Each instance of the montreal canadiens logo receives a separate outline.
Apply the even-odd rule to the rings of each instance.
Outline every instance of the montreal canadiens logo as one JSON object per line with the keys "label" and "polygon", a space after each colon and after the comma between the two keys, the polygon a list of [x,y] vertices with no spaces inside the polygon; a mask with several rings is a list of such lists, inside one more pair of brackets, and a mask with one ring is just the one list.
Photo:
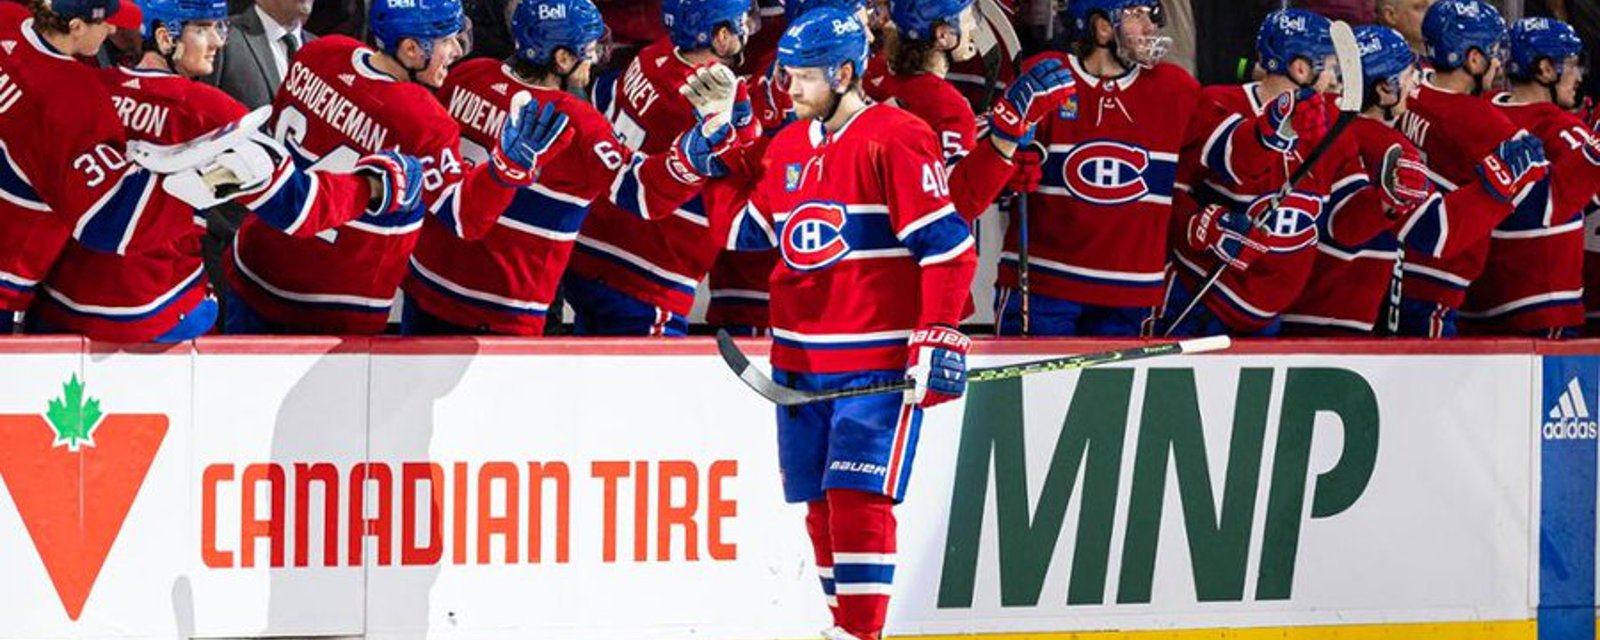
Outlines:
{"label": "montreal canadiens logo", "polygon": [[847,218],[846,211],[843,205],[830,202],[806,202],[797,206],[785,221],[780,244],[784,260],[792,268],[802,271],[816,270],[830,265],[844,257],[851,249],[843,234]]}
{"label": "montreal canadiens logo", "polygon": [[1109,141],[1095,141],[1078,145],[1066,156],[1062,169],[1064,183],[1072,194],[1085,201],[1101,205],[1120,205],[1136,201],[1151,193],[1143,175],[1150,163],[1149,153],[1142,148]]}
{"label": "montreal canadiens logo", "polygon": [[[1268,217],[1264,226],[1268,233],[1278,239],[1274,244],[1273,250],[1279,252],[1290,252],[1309,246],[1316,238],[1316,221],[1323,209],[1323,203],[1321,198],[1296,192],[1288,195],[1280,203],[1278,209]],[[1253,204],[1249,214],[1252,219],[1258,219],[1269,201],[1264,199]]]}

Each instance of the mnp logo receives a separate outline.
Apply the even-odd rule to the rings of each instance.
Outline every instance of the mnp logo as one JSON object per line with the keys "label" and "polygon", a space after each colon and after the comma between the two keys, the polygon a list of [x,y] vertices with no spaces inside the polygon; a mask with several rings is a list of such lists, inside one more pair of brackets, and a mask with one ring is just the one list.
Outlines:
{"label": "mnp logo", "polygon": [[1111,141],[1094,141],[1078,145],[1067,155],[1062,166],[1062,177],[1068,189],[1079,198],[1099,205],[1114,206],[1136,201],[1151,192],[1143,174],[1150,164],[1150,155],[1144,148]]}
{"label": "mnp logo", "polygon": [[168,417],[160,414],[103,413],[99,401],[87,395],[85,385],[75,376],[63,385],[62,395],[41,404],[42,414],[0,414],[0,474],[69,619],[77,620],[168,430]]}
{"label": "mnp logo", "polygon": [[786,263],[795,270],[806,271],[824,268],[843,258],[851,249],[844,236],[847,215],[845,207],[841,203],[812,201],[799,204],[785,220],[780,242],[782,255]]}

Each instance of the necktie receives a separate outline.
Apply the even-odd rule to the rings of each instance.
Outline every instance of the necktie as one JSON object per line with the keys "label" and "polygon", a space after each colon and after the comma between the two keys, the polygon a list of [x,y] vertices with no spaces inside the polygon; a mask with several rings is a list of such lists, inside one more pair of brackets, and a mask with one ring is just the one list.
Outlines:
{"label": "necktie", "polygon": [[298,39],[291,33],[286,33],[280,38],[280,42],[284,45],[286,53],[286,59],[292,59],[298,49],[299,45]]}

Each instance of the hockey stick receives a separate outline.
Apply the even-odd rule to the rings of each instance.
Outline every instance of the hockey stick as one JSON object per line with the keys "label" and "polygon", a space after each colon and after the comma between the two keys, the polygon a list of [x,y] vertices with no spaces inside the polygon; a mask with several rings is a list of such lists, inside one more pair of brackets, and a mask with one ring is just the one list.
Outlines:
{"label": "hockey stick", "polygon": [[1019,219],[1018,238],[1018,286],[1021,297],[1020,304],[1021,317],[1020,322],[1021,335],[1025,337],[1030,336],[1030,311],[1029,248],[1029,209],[1027,193],[1017,194],[1016,206]]}
{"label": "hockey stick", "polygon": [[[1198,353],[1226,349],[1232,343],[1227,336],[1208,337],[1132,348],[1099,352],[993,367],[973,369],[967,374],[970,382],[982,382],[1014,378],[1037,373],[1072,370],[1113,363],[1170,355]],[[861,387],[826,391],[805,391],[781,385],[753,366],[726,332],[719,330],[717,337],[718,350],[725,363],[748,386],[768,400],[780,406],[792,406],[836,399],[888,393],[900,393],[912,387],[911,380],[902,380]]]}
{"label": "hockey stick", "polygon": [[[1364,91],[1364,77],[1359,50],[1351,27],[1343,21],[1333,21],[1330,31],[1341,73],[1340,95],[1337,102],[1340,113],[1329,131],[1273,197],[1257,218],[1251,221],[1252,227],[1262,227],[1278,208],[1280,203],[1306,177],[1343,131],[1359,115]],[[1205,296],[1217,283],[1228,267],[1225,263],[1215,267],[1176,318],[1167,326],[1162,335],[1170,336],[1199,305]]]}
{"label": "hockey stick", "polygon": [[159,145],[141,141],[130,141],[127,145],[126,156],[130,160],[155,174],[173,174],[207,164],[223,152],[233,148],[268,121],[271,113],[271,106],[264,106],[248,113],[239,120],[220,127],[189,141],[172,145]]}

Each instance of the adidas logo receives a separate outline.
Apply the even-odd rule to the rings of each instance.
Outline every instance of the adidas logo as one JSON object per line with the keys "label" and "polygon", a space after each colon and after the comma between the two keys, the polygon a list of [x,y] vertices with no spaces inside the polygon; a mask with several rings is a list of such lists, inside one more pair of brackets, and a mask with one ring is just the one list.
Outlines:
{"label": "adidas logo", "polygon": [[498,83],[491,86],[491,89],[495,92],[500,95],[505,95],[508,89],[508,83]]}
{"label": "adidas logo", "polygon": [[348,86],[353,86],[356,77],[352,74],[339,74],[338,79]]}
{"label": "adidas logo", "polygon": [[122,87],[137,90],[141,89],[141,84],[138,78],[133,78],[121,84]]}
{"label": "adidas logo", "polygon": [[1592,417],[1577,377],[1570,379],[1566,389],[1558,398],[1556,404],[1549,409],[1547,415],[1549,419],[1542,425],[1542,435],[1544,439],[1595,439],[1600,436],[1600,426]]}
{"label": "adidas logo", "polygon": [[664,64],[667,59],[667,56],[658,56],[654,61],[654,66],[660,67]]}
{"label": "adidas logo", "polygon": [[6,40],[4,41],[0,41],[0,48],[2,48],[7,55],[11,54],[16,46],[16,41],[12,40]]}

